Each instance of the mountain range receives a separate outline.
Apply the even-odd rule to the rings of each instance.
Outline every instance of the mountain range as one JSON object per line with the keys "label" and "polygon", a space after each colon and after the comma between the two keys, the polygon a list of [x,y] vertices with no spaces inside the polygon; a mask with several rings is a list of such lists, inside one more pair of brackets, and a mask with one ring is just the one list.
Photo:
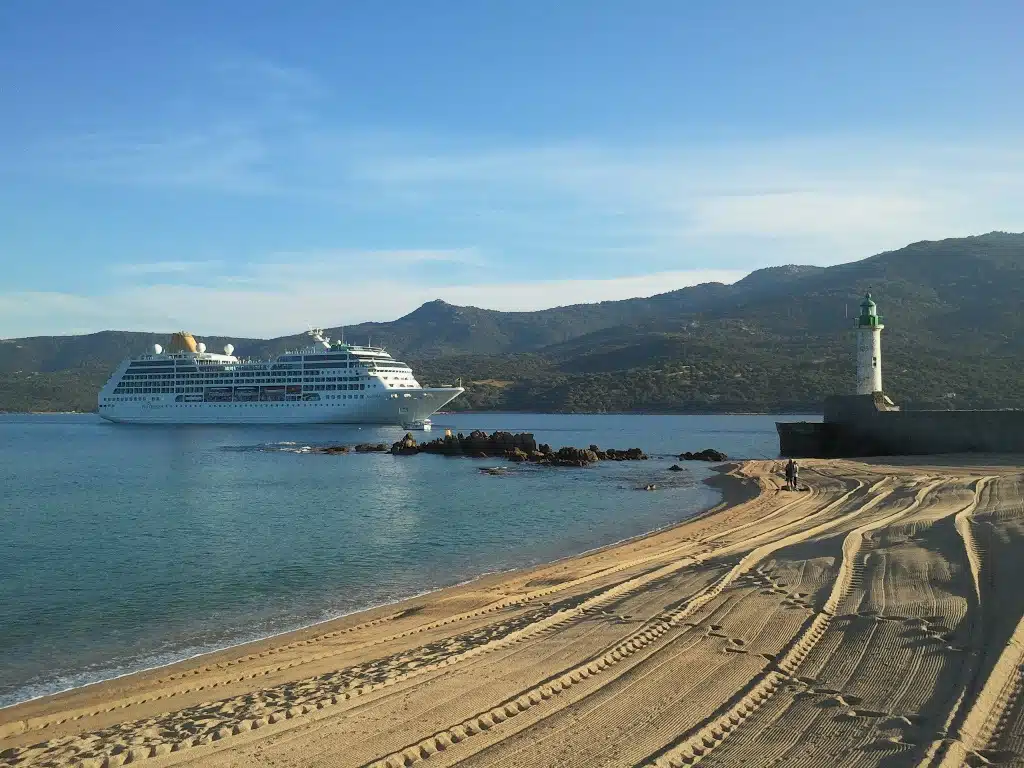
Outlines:
{"label": "mountain range", "polygon": [[[1024,380],[1018,369],[1024,350],[1024,234],[996,232],[972,237],[920,242],[859,261],[826,268],[794,265],[761,269],[733,284],[707,283],[649,297],[561,307],[531,312],[502,312],[433,301],[394,321],[327,329],[333,337],[382,346],[412,365],[422,383],[436,383],[461,377],[469,391],[452,404],[463,408],[556,411],[730,412],[735,411],[814,412],[826,395],[850,391],[854,374],[853,318],[865,291],[873,292],[887,327],[883,334],[883,370],[888,394],[905,407],[1024,407]],[[110,331],[80,336],[19,338],[0,341],[0,410],[93,410],[95,394],[119,360],[166,341],[170,330],[160,333]],[[303,334],[266,340],[201,336],[212,350],[230,341],[241,357],[277,354],[303,344]]]}

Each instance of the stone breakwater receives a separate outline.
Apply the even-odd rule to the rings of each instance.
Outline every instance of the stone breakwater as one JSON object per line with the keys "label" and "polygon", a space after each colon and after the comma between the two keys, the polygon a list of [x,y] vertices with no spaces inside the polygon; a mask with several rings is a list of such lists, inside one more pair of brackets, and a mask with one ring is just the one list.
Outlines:
{"label": "stone breakwater", "polygon": [[585,448],[566,446],[556,450],[546,444],[538,444],[531,433],[513,433],[497,431],[489,435],[482,431],[474,431],[468,435],[448,433],[443,437],[424,443],[417,443],[411,432],[391,446],[392,455],[413,455],[421,453],[487,458],[502,457],[513,462],[526,462],[551,466],[571,466],[584,467],[599,461],[647,460],[648,456],[639,448],[601,450],[596,444]]}

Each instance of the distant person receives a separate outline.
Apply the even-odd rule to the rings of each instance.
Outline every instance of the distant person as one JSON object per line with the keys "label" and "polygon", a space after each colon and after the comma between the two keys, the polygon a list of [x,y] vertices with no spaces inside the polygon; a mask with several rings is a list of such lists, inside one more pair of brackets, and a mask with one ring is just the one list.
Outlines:
{"label": "distant person", "polygon": [[791,457],[785,465],[785,473],[786,485],[788,490],[793,490],[795,473],[795,463]]}
{"label": "distant person", "polygon": [[799,491],[799,466],[797,462],[791,460],[792,462],[792,491]]}

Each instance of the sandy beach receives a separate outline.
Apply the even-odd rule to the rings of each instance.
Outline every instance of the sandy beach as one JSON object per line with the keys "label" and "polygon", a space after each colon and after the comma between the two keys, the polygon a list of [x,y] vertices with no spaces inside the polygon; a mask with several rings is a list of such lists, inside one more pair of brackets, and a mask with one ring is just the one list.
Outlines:
{"label": "sandy beach", "polygon": [[634,541],[523,572],[500,575],[197,659],[0,710],[0,765],[154,766],[473,766],[840,766],[940,766],[1024,764],[1024,698],[1020,698],[1024,642],[1024,457],[931,457],[882,461],[806,461],[801,475],[806,491],[786,492],[777,460],[727,465],[719,481],[724,503],[698,518]]}

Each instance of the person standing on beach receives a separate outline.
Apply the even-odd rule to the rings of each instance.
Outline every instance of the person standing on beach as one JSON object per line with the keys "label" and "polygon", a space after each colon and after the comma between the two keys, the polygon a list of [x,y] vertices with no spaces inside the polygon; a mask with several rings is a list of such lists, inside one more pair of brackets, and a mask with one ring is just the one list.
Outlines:
{"label": "person standing on beach", "polygon": [[792,467],[792,491],[799,491],[799,466],[797,462],[791,459]]}
{"label": "person standing on beach", "polygon": [[795,463],[791,457],[785,465],[785,474],[787,490],[793,490],[795,473]]}

